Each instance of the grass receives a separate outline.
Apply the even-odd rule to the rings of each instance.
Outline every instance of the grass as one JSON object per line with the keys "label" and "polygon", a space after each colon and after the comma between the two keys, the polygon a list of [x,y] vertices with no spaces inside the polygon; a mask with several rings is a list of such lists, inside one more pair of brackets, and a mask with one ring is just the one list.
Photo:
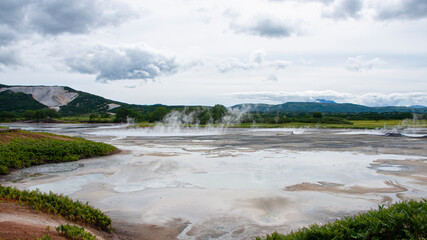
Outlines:
{"label": "grass", "polygon": [[34,191],[26,191],[28,190],[21,191],[12,187],[7,187],[0,185],[0,198],[17,201],[22,205],[26,205],[36,210],[60,216],[71,221],[84,223],[103,230],[107,232],[113,231],[110,218],[99,210],[89,205],[88,203],[84,204],[79,201],[74,201],[67,196],[51,193],[48,194],[39,192],[38,190]]}
{"label": "grass", "polygon": [[[377,120],[379,121],[371,120],[357,120],[355,121],[349,121],[353,124],[333,124],[311,123],[294,122],[288,123],[279,124],[265,123],[242,123],[238,124],[226,125],[224,127],[237,128],[314,128],[337,129],[367,129],[390,128],[405,128],[412,127],[423,128],[427,128],[427,120],[418,120],[414,121],[410,120]],[[149,127],[154,127],[157,123],[139,123],[133,127],[140,127],[144,128]],[[222,127],[225,125],[218,124],[214,124],[210,125],[197,125],[202,128],[207,126],[214,127]],[[196,127],[196,125],[191,125],[184,125],[190,127]]]}
{"label": "grass", "polygon": [[[10,169],[15,169],[27,167],[40,164],[73,161],[84,158],[107,155],[117,151],[115,147],[110,145],[78,138],[52,134],[48,133],[34,133],[26,131],[19,130],[10,132],[0,132],[0,173],[5,174],[9,173]],[[0,186],[0,199],[6,199],[10,201],[18,201],[20,204],[29,206],[36,210],[63,217],[68,220],[89,225],[103,230],[110,233],[113,230],[110,218],[99,210],[89,205],[88,203],[84,204],[79,201],[74,201],[67,196],[55,194],[51,192],[48,194],[37,191],[21,191],[15,188]],[[67,225],[57,229],[69,239],[86,239],[91,240],[97,238],[86,232],[81,228]],[[49,239],[50,236],[46,235],[42,239]]]}
{"label": "grass", "polygon": [[378,210],[373,210],[351,217],[347,217],[344,219],[320,226],[318,225],[313,225],[307,228],[303,228],[295,232],[292,232],[286,235],[280,234],[276,232],[264,237],[256,237],[257,240],[311,240],[352,239],[359,240],[366,239],[388,240],[401,239],[427,239],[427,200],[417,201],[412,200],[393,204],[393,205],[387,208],[380,206]]}
{"label": "grass", "polygon": [[90,118],[89,116],[74,116],[70,117],[66,117],[56,118],[55,120],[57,121],[71,123],[76,123],[89,122]]}
{"label": "grass", "polygon": [[423,120],[414,121],[410,120],[381,120],[377,121],[373,120],[358,120],[354,121],[349,121],[353,124],[338,124],[306,123],[294,122],[290,123],[278,124],[260,123],[250,124],[238,124],[231,127],[252,128],[250,127],[267,128],[314,128],[337,129],[367,129],[390,128],[396,128],[394,127],[403,128],[413,127],[422,128],[427,128],[427,121]]}
{"label": "grass", "polygon": [[113,146],[103,143],[96,142],[83,139],[46,133],[34,133],[20,130],[13,132],[0,132],[0,174],[8,174],[11,169],[17,169],[42,164],[75,161],[80,159],[111,154],[118,150]]}

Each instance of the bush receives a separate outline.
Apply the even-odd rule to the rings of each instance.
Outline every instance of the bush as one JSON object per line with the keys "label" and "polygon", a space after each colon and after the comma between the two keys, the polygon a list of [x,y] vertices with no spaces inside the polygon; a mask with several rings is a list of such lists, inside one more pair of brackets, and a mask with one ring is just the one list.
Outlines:
{"label": "bush", "polygon": [[0,186],[0,198],[5,198],[11,200],[16,200],[20,203],[29,206],[38,211],[41,211],[61,216],[71,221],[80,222],[96,227],[108,232],[111,232],[113,229],[111,225],[111,219],[99,210],[87,204],[89,203],[84,204],[79,201],[74,201],[67,196],[51,193],[47,194],[39,192],[38,190],[34,191],[26,191],[28,190],[21,191],[15,188]]}
{"label": "bush", "polygon": [[81,227],[73,226],[68,224],[66,225],[61,225],[56,228],[56,231],[62,234],[68,238],[68,239],[77,240],[96,240],[97,238],[90,233],[85,231],[84,228],[79,228]]}
{"label": "bush", "polygon": [[83,139],[50,134],[46,134],[38,133],[37,135],[24,131],[19,131],[15,132],[0,132],[0,174],[7,174],[10,168],[16,169],[47,163],[53,163],[75,161],[79,159],[105,155],[109,154],[117,150],[115,147],[104,143],[95,142]]}
{"label": "bush", "polygon": [[264,239],[269,240],[318,240],[341,239],[376,239],[380,240],[405,239],[427,239],[427,199],[419,202],[411,200],[398,203],[386,208],[382,205],[378,210],[374,210],[341,220],[321,226],[317,225],[313,225],[308,228],[304,228],[286,235],[283,235],[276,232],[263,238],[259,237],[255,238],[258,240]]}

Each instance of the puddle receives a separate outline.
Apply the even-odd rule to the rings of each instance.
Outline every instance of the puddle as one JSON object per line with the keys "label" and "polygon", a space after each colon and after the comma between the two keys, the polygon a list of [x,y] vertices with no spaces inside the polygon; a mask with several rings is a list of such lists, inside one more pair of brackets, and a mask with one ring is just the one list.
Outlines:
{"label": "puddle", "polygon": [[141,191],[145,189],[146,189],[146,187],[141,185],[132,184],[128,184],[126,185],[120,185],[113,188],[114,190],[115,191],[119,193],[132,192]]}
{"label": "puddle", "polygon": [[18,173],[31,174],[39,173],[40,174],[53,173],[68,172],[73,171],[79,168],[84,167],[84,164],[75,162],[70,162],[68,163],[58,163],[50,164],[35,166],[19,170],[18,169]]}
{"label": "puddle", "polygon": [[80,190],[86,185],[95,181],[100,180],[104,178],[104,174],[89,174],[85,175],[79,176],[74,176],[67,179],[54,182],[36,185],[26,188],[29,190],[35,190],[37,189],[42,192],[48,193],[51,191],[55,193],[61,194],[70,195]]}

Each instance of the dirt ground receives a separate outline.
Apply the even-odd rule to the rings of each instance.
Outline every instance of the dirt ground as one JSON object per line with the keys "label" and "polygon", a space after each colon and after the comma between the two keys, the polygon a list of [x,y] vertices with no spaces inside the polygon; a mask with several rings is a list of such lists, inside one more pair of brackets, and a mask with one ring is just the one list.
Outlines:
{"label": "dirt ground", "polygon": [[[42,213],[38,213],[34,210],[28,207],[19,205],[17,201],[9,201],[4,199],[0,199],[0,239],[5,240],[12,240],[19,239],[21,240],[42,238],[45,235],[50,235],[52,240],[64,240],[68,239],[55,231],[56,226],[67,224],[81,226],[57,216]],[[123,223],[115,222],[113,227],[116,230],[111,234],[100,231],[84,225],[85,230],[91,233],[101,240],[132,240],[136,239],[147,240],[169,240],[176,239],[176,236],[185,228],[186,224],[182,223],[177,219],[175,222],[165,226]]]}

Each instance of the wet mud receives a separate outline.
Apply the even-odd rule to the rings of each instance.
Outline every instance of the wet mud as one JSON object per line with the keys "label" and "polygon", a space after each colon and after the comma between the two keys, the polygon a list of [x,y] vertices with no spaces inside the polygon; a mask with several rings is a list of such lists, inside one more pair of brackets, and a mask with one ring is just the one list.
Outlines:
{"label": "wet mud", "polygon": [[40,166],[15,172],[0,179],[1,184],[15,186],[22,189],[37,189],[70,195],[74,199],[88,202],[110,215],[121,239],[167,239],[249,239],[275,231],[286,232],[315,223],[323,223],[368,210],[384,203],[389,204],[401,200],[427,198],[427,139],[420,137],[427,133],[422,129],[415,133],[417,137],[389,136],[385,134],[344,130],[284,129],[208,129],[187,130],[182,134],[177,130],[156,133],[154,130],[131,130],[109,125],[78,125],[74,127],[57,125],[26,126],[36,131],[45,131],[76,136],[112,144],[121,149],[120,153],[110,156],[84,160],[74,163]]}

